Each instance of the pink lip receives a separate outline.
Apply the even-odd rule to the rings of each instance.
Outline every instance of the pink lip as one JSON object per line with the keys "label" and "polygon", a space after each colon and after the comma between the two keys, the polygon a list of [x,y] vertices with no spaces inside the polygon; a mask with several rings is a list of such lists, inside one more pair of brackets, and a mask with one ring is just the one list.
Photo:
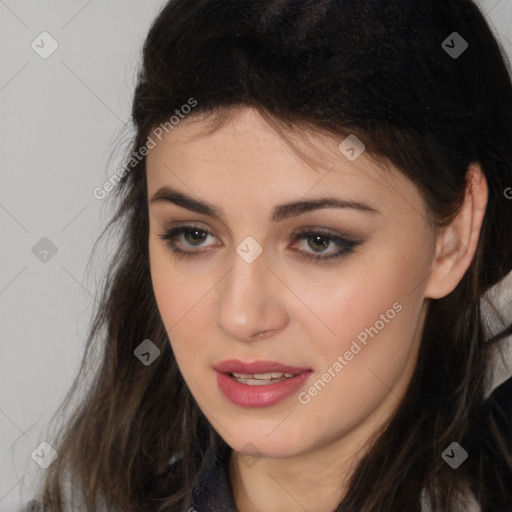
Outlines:
{"label": "pink lip", "polygon": [[222,373],[233,373],[233,372],[250,374],[259,373],[279,372],[296,374],[303,373],[311,369],[309,368],[288,366],[277,362],[269,361],[256,361],[251,363],[247,363],[237,360],[226,360],[214,365],[214,369]]}
{"label": "pink lip", "polygon": [[[217,374],[217,382],[221,391],[230,401],[239,406],[252,408],[270,406],[277,403],[293,394],[301,388],[312,373],[311,369],[287,366],[279,363],[268,361],[259,361],[247,364],[237,360],[228,360],[213,366]],[[273,384],[263,385],[251,385],[239,383],[230,376],[231,372],[246,373],[261,373],[280,372],[297,374],[296,376]]]}

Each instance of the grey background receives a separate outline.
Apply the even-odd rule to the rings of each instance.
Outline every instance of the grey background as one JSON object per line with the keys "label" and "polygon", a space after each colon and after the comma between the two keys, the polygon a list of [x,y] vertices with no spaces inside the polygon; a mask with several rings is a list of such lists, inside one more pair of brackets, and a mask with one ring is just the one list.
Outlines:
{"label": "grey background", "polygon": [[[31,458],[31,454],[45,438],[46,423],[67,391],[78,368],[92,311],[97,284],[102,275],[108,254],[106,248],[95,261],[92,272],[86,272],[93,245],[109,218],[105,202],[94,198],[92,192],[116,171],[130,135],[130,108],[142,43],[151,22],[164,2],[160,0],[0,0],[0,152],[1,156],[0,217],[1,238],[0,281],[1,356],[0,361],[0,512],[16,510],[28,500],[44,472]],[[480,4],[488,16],[506,51],[512,60],[512,0],[480,0]],[[44,31],[50,33],[60,46],[48,59],[42,59],[30,45]],[[43,263],[31,250],[42,237],[49,238],[58,250]],[[504,366],[496,379],[497,383],[512,373],[512,367]],[[504,308],[509,307],[510,295],[501,290],[499,298]]]}

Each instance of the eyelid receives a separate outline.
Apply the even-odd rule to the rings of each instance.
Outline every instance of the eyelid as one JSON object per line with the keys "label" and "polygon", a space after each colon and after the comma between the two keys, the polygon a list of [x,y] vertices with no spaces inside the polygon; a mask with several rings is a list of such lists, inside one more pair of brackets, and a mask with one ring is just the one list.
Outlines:
{"label": "eyelid", "polygon": [[313,225],[309,226],[303,226],[293,231],[292,236],[295,236],[307,234],[320,234],[334,238],[342,239],[347,242],[354,243],[362,243],[362,240],[352,235],[345,233],[341,233],[337,231],[327,228]]}

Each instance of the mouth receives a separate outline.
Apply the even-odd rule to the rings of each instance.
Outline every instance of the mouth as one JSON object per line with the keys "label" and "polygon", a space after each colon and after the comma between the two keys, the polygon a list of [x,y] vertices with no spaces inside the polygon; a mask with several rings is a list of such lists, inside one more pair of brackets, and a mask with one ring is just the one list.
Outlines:
{"label": "mouth", "polygon": [[272,405],[286,398],[302,387],[312,372],[312,368],[290,366],[270,361],[258,361],[250,363],[246,363],[236,360],[218,362],[214,367],[217,373],[217,380],[220,390],[231,402],[243,407],[262,407]]}

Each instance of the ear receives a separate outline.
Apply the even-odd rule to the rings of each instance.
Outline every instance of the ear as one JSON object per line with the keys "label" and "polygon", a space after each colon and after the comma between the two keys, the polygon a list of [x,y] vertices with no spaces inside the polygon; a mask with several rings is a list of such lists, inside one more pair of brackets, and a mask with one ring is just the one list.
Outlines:
{"label": "ear", "polygon": [[425,297],[436,299],[443,298],[454,290],[470,265],[475,253],[487,204],[488,196],[487,182],[479,163],[473,163],[468,168],[466,178],[467,182],[464,201],[461,210],[450,224],[442,228],[436,238],[436,254],[432,265],[432,270],[425,289]]}

